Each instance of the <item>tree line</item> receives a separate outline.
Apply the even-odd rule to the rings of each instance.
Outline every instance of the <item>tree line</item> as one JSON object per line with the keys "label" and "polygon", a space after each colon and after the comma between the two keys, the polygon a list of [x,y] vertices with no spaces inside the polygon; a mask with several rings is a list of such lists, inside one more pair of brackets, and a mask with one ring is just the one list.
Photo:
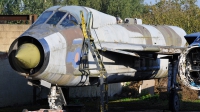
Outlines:
{"label": "tree line", "polygon": [[144,12],[139,15],[139,18],[141,18],[145,24],[164,25],[171,25],[178,26],[184,29],[187,33],[200,32],[200,20],[199,22],[200,14],[200,9],[196,4],[197,0],[170,0],[166,1],[164,0],[154,5],[145,5]]}
{"label": "tree line", "polygon": [[77,5],[90,7],[100,11],[114,16],[118,16],[122,18],[123,19],[127,17],[136,18],[140,18],[142,19],[144,24],[161,25],[173,25],[178,26],[184,29],[187,33],[198,32],[200,29],[200,24],[199,20],[200,16],[200,9],[196,4],[197,0],[161,0],[158,2],[155,0],[156,4],[153,5],[149,4],[144,4],[144,0],[1,0],[0,3],[0,14],[3,15],[31,14],[35,14],[39,15],[46,9],[52,6],[57,5]]}
{"label": "tree line", "polygon": [[115,16],[119,16],[123,18],[126,17],[133,17],[131,16],[137,14],[141,13],[144,5],[143,4],[143,0],[1,0],[0,3],[0,14],[8,15],[19,14],[40,14],[46,9],[49,7],[56,5],[77,5],[90,7],[105,13],[110,14]]}

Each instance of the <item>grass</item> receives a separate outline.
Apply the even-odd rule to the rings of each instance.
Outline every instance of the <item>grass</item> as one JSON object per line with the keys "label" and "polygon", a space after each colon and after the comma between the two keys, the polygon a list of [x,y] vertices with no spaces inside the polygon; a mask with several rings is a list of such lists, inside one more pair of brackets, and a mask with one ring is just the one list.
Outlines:
{"label": "grass", "polygon": [[[164,110],[168,112],[168,100],[162,100],[161,98],[160,100],[158,95],[152,95],[154,96],[149,95],[145,95],[137,98],[126,97],[120,98],[121,97],[114,98],[110,98],[109,101],[109,112],[115,112],[117,111],[124,112],[136,110],[142,111],[143,110]],[[96,112],[98,111],[100,99],[98,98],[75,98],[77,99],[72,99],[67,103],[70,105],[80,105],[80,107],[82,107],[81,104],[84,104],[84,108],[85,112]],[[27,109],[31,111],[36,110],[43,108],[50,108],[48,107],[47,98],[46,100],[39,104],[39,103],[36,105],[30,105],[14,107],[10,107],[0,108],[0,112],[20,112],[24,109]],[[200,100],[196,100],[192,101],[188,100],[189,101],[182,101],[181,99],[180,104],[180,110],[183,111],[199,111],[200,109]],[[76,110],[77,107],[76,107],[72,109],[75,110]]]}

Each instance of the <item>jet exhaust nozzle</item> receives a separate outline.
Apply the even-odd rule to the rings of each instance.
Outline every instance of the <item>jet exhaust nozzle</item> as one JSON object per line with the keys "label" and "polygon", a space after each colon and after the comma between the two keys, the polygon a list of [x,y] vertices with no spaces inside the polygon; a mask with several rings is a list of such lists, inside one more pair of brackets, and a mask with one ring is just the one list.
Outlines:
{"label": "jet exhaust nozzle", "polygon": [[183,84],[184,84],[190,88],[196,90],[200,90],[200,47],[198,46],[190,46],[183,54],[182,52],[179,62],[179,73],[180,77],[183,82]]}

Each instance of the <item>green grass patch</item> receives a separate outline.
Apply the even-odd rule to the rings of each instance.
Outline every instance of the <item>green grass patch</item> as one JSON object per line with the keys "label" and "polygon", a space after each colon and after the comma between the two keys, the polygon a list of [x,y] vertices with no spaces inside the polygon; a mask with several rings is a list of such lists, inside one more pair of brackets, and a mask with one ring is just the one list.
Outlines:
{"label": "green grass patch", "polygon": [[[108,106],[109,108],[109,112],[120,111],[120,112],[124,112],[138,110],[140,111],[145,110],[163,110],[168,111],[168,100],[165,100],[159,99],[159,95],[152,95],[146,94],[148,95],[140,96],[137,98],[128,97],[124,97],[120,98],[121,97],[115,98],[109,98],[109,102]],[[85,112],[95,112],[99,111],[99,109],[100,99],[96,97],[97,98],[77,98],[69,99],[71,100],[67,103],[70,105],[84,105],[84,108]],[[37,110],[43,108],[49,108],[48,105],[47,101],[46,104],[29,105],[25,106],[10,107],[0,108],[0,112],[20,112],[24,109],[27,109],[33,111],[33,110]],[[183,111],[199,111],[200,109],[200,100],[195,100],[191,101],[189,100],[187,101],[180,101],[180,110]]]}

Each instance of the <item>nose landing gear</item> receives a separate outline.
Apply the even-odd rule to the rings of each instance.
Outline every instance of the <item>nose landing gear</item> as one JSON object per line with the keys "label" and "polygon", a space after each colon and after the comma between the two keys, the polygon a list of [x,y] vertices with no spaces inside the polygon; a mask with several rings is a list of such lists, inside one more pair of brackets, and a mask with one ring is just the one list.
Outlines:
{"label": "nose landing gear", "polygon": [[52,86],[51,88],[50,95],[48,97],[48,101],[50,108],[50,109],[61,110],[64,108],[62,107],[67,105],[67,104],[62,91],[61,87]]}

